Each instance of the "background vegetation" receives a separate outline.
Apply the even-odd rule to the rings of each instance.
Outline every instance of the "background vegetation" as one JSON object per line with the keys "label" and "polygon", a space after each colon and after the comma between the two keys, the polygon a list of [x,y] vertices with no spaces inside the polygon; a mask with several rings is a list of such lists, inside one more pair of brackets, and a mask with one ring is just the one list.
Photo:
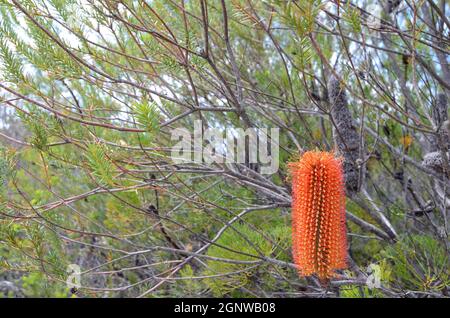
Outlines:
{"label": "background vegetation", "polygon": [[[155,0],[151,1],[77,0],[0,0],[0,109],[1,113],[0,200],[0,294],[5,297],[173,297],[181,296],[268,297],[448,297],[449,275],[449,228],[450,188],[448,98],[450,91],[449,40],[449,3],[444,0],[335,1],[319,0]],[[290,184],[286,163],[303,151],[315,148],[339,152],[346,160],[350,268],[324,288],[315,277],[299,278],[292,263],[290,229]],[[194,120],[202,120],[203,127],[242,128],[280,127],[280,171],[270,176],[260,174],[257,164],[214,165],[173,162],[170,155],[172,128],[184,127],[192,131]],[[81,288],[68,288],[66,283],[70,263],[81,266]],[[382,284],[373,289],[365,283],[377,272]]]}

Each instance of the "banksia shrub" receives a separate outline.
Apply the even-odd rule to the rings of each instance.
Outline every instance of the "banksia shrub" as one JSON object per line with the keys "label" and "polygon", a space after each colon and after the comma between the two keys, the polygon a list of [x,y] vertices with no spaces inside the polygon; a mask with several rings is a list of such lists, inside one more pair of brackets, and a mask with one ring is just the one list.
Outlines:
{"label": "banksia shrub", "polygon": [[345,215],[345,194],[343,173],[341,160],[335,157],[331,152],[307,151],[298,162],[290,163],[290,168],[292,176],[292,195],[293,257],[300,274],[304,276],[316,275],[323,281],[335,276],[335,270],[346,268],[347,246]]}

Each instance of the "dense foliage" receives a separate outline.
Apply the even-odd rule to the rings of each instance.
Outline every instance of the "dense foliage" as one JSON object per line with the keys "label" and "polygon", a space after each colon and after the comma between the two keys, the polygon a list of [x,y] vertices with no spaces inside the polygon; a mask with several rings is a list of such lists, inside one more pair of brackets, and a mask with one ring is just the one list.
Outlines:
{"label": "dense foliage", "polygon": [[[450,93],[449,38],[449,3],[444,0],[366,0],[344,1],[312,0],[162,0],[144,1],[122,0],[0,0],[0,141],[0,294],[6,297],[174,297],[178,296],[275,297],[448,297],[450,281],[449,250],[450,185],[448,99]],[[337,151],[345,160],[350,267],[325,287],[316,277],[299,277],[291,258],[291,191],[288,164],[306,150]],[[234,164],[181,163],[173,161],[171,132],[177,127],[193,131],[196,119],[205,128],[279,128],[279,170],[271,175],[263,175],[258,166],[250,163]],[[81,267],[80,286],[71,289],[65,282],[74,273],[72,263]]]}

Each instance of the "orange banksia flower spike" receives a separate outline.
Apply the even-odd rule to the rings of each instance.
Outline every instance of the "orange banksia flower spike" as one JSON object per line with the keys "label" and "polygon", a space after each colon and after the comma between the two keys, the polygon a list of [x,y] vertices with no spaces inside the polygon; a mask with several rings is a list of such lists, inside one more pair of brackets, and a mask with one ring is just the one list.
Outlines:
{"label": "orange banksia flower spike", "polygon": [[292,224],[293,246],[293,257],[300,274],[304,276],[317,275],[322,282],[336,276],[335,270],[347,268],[347,243],[345,217],[345,198],[344,179],[341,160],[335,157],[333,153],[317,151],[307,151],[298,162],[289,163],[292,177]]}

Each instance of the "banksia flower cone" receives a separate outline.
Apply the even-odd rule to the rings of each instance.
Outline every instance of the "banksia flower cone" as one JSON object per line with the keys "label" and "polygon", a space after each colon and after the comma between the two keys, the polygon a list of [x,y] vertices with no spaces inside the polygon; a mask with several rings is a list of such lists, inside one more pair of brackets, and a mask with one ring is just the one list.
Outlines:
{"label": "banksia flower cone", "polygon": [[290,163],[292,178],[292,213],[293,257],[300,274],[304,276],[317,275],[321,281],[326,281],[330,278],[335,277],[335,270],[346,268],[347,250],[345,215],[345,199],[344,180],[341,160],[335,157],[331,152],[307,151],[298,162]]}

